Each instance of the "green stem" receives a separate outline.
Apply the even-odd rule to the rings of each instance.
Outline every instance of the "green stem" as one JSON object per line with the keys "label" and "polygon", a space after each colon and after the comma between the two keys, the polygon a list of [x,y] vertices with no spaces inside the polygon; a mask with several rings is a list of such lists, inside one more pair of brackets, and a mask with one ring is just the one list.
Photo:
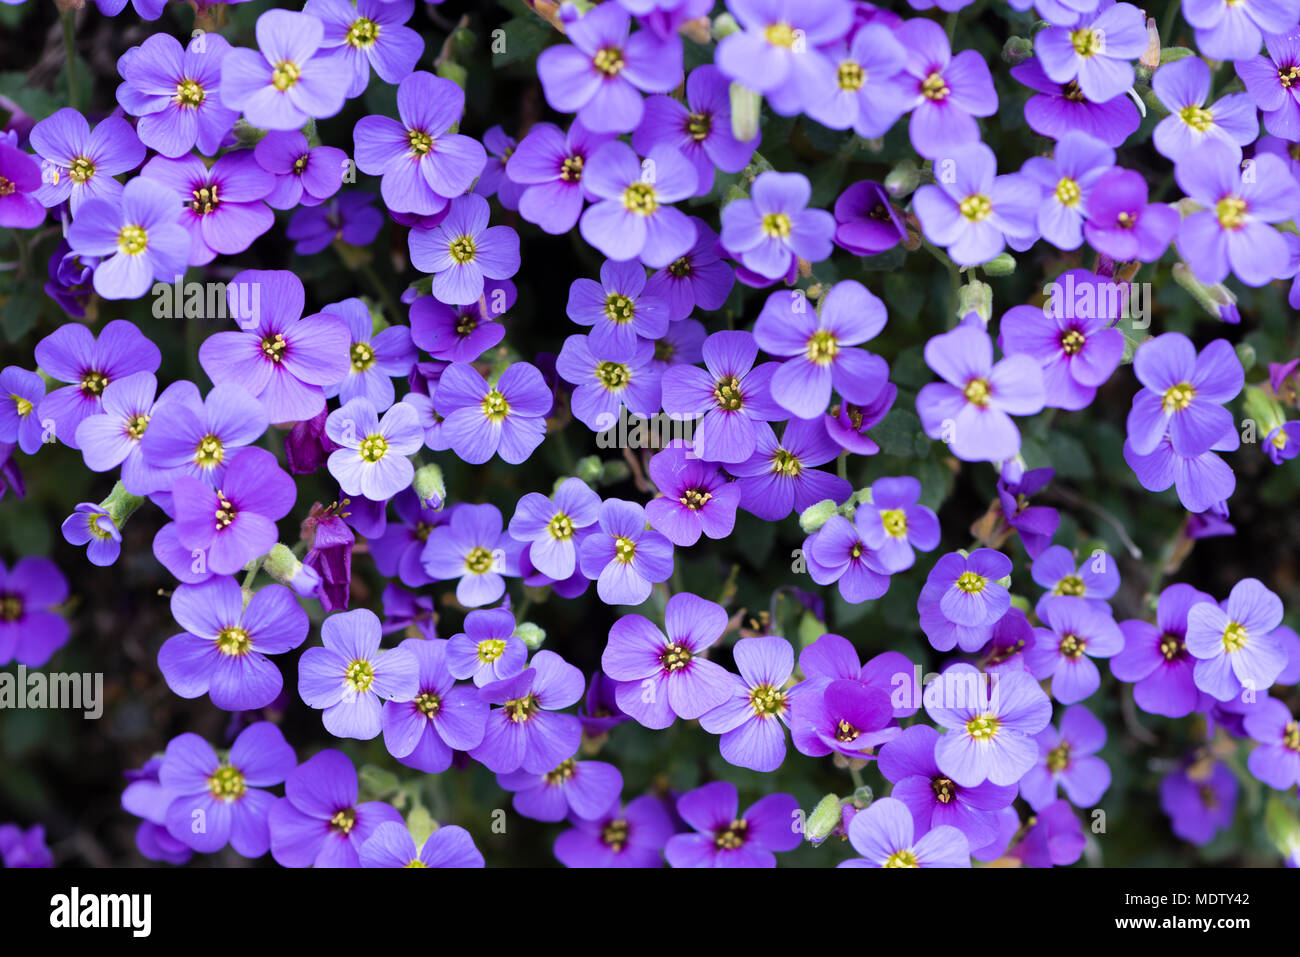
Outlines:
{"label": "green stem", "polygon": [[1160,38],[1162,46],[1171,46],[1174,28],[1181,4],[1171,3],[1167,7],[1166,14],[1160,27]]}
{"label": "green stem", "polygon": [[950,44],[953,42],[958,19],[958,12],[955,11],[948,14],[945,23],[946,34]]}
{"label": "green stem", "polygon": [[852,780],[854,784],[855,790],[864,786],[865,783],[860,770],[856,768],[851,767],[849,768]]}
{"label": "green stem", "polygon": [[370,263],[363,263],[360,268],[361,271],[382,301],[390,323],[397,322],[403,313],[401,308]]}
{"label": "green stem", "polygon": [[65,52],[67,80],[69,91],[69,105],[75,110],[79,110],[79,98],[77,92],[76,76],[75,9],[68,9],[61,12],[61,21]]}

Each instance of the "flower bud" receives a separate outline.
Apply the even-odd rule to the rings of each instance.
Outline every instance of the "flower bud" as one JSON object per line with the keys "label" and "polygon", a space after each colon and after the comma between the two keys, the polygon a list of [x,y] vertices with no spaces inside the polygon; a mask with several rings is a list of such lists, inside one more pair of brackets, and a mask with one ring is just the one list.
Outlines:
{"label": "flower bud", "polygon": [[315,570],[304,565],[287,546],[278,542],[263,560],[263,568],[274,581],[289,586],[299,597],[314,597],[321,584],[321,577]]}
{"label": "flower bud", "polygon": [[712,34],[714,39],[719,41],[725,37],[734,33],[740,32],[741,28],[732,14],[725,12],[713,20],[712,27]]}
{"label": "flower bud", "polygon": [[993,300],[992,289],[988,284],[980,281],[971,281],[961,286],[959,291],[957,315],[962,316],[972,312],[976,313],[985,325],[991,320]]}
{"label": "flower bud", "polygon": [[602,470],[602,464],[598,456],[592,455],[583,458],[578,461],[575,468],[575,475],[589,485],[593,485],[599,481]]}
{"label": "flower bud", "polygon": [[516,626],[514,634],[521,639],[530,650],[534,651],[541,647],[546,637],[546,631],[539,626],[531,622],[521,622]]}
{"label": "flower bud", "polygon": [[125,488],[121,481],[117,481],[109,495],[99,506],[107,512],[115,527],[120,530],[133,513],[145,502],[145,498],[131,494]]}
{"label": "flower bud", "polygon": [[1033,40],[1011,35],[1005,42],[1001,52],[1002,59],[1009,64],[1018,65],[1033,55]]}
{"label": "flower bud", "polygon": [[901,199],[911,194],[920,184],[920,172],[915,162],[911,159],[905,159],[892,168],[886,177],[883,184],[886,191],[895,199]]}
{"label": "flower bud", "polygon": [[841,823],[840,798],[832,793],[824,796],[808,816],[804,828],[805,837],[813,844],[821,844]]}
{"label": "flower bud", "polygon": [[800,527],[807,534],[812,534],[819,530],[837,511],[836,503],[832,500],[828,499],[818,502],[804,509],[799,518]]}
{"label": "flower bud", "polygon": [[1009,275],[1015,271],[1016,261],[1009,253],[1003,252],[992,260],[986,263],[981,267],[987,275],[997,277]]}
{"label": "flower bud", "polygon": [[446,497],[445,481],[440,467],[436,464],[428,464],[417,470],[411,486],[416,495],[425,507],[435,510],[439,510],[443,507]]}
{"label": "flower bud", "polygon": [[734,82],[730,86],[731,124],[733,136],[740,141],[752,140],[758,133],[762,99],[760,94]]}

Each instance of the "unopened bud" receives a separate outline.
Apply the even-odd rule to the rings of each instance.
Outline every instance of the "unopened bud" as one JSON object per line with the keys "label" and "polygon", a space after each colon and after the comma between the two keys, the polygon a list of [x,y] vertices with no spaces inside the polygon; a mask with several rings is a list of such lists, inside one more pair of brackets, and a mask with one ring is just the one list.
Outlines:
{"label": "unopened bud", "polygon": [[749,141],[758,135],[762,98],[760,94],[734,81],[730,86],[731,126],[733,135],[737,140]]}
{"label": "unopened bud", "polygon": [[443,507],[446,497],[445,483],[442,471],[437,464],[426,464],[416,471],[411,487],[423,506],[435,510],[439,510]]}
{"label": "unopened bud", "polygon": [[962,285],[959,291],[957,316],[963,316],[972,312],[976,313],[986,326],[992,315],[992,288],[987,284],[980,281],[973,281]]}
{"label": "unopened bud", "polygon": [[302,563],[291,549],[282,543],[277,543],[272,548],[263,561],[263,568],[274,581],[289,587],[300,597],[311,597],[315,595],[321,584],[320,574]]}
{"label": "unopened bud", "polygon": [[1002,59],[1012,65],[1017,65],[1034,55],[1033,40],[1013,35],[1005,42],[1001,52]]}
{"label": "unopened bud", "polygon": [[805,837],[813,844],[820,844],[827,839],[840,824],[841,820],[841,799],[833,793],[824,796],[808,816],[804,828]]}
{"label": "unopened bud", "polygon": [[993,259],[986,263],[981,267],[987,275],[997,277],[1009,275],[1015,271],[1016,261],[1009,253],[1003,252]]}
{"label": "unopened bud", "polygon": [[807,534],[812,534],[818,531],[830,518],[836,514],[837,508],[836,503],[830,499],[825,499],[805,508],[800,515],[799,522],[801,529]]}
{"label": "unopened bud", "polygon": [[905,159],[893,167],[886,177],[883,184],[886,191],[895,199],[901,199],[911,194],[920,184],[920,172],[915,162],[910,159]]}
{"label": "unopened bud", "polygon": [[514,634],[521,639],[528,649],[534,651],[541,647],[546,637],[546,631],[539,626],[531,622],[522,622],[516,626]]}

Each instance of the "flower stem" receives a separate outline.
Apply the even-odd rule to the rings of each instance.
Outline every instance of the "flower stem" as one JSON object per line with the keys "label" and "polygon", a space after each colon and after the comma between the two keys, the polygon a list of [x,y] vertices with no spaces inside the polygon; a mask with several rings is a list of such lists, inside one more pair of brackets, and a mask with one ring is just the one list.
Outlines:
{"label": "flower stem", "polygon": [[76,80],[75,9],[66,9],[61,12],[61,21],[65,52],[66,69],[69,97],[69,105],[75,110],[79,110],[79,100]]}

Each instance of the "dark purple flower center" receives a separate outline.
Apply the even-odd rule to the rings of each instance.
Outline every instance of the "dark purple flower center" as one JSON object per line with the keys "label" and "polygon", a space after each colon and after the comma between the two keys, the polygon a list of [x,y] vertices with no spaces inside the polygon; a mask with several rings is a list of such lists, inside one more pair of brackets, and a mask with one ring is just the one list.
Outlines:
{"label": "dark purple flower center", "polygon": [[684,489],[678,501],[691,511],[699,511],[713,497],[711,492],[698,487]]}
{"label": "dark purple flower center", "polygon": [[836,724],[835,735],[836,740],[842,743],[850,743],[856,740],[861,734],[860,730],[841,717]]}
{"label": "dark purple flower center", "polygon": [[101,395],[110,381],[107,375],[99,371],[91,370],[83,373],[80,383],[80,388],[83,394],[89,397],[96,397]]}
{"label": "dark purple flower center", "polygon": [[717,380],[713,394],[717,407],[724,411],[738,411],[743,408],[744,402],[739,379],[733,375],[728,375]]}
{"label": "dark purple flower center", "polygon": [[292,168],[292,172],[297,175],[302,175],[308,165],[310,157],[309,154],[303,154],[295,160]]}
{"label": "dark purple flower center", "polygon": [[688,257],[684,256],[675,260],[667,266],[667,271],[672,277],[680,279],[689,277],[693,271],[693,267]]}
{"label": "dark purple flower center", "polygon": [[202,215],[209,214],[216,210],[220,203],[217,184],[213,183],[198,187],[192,191],[192,200],[189,205],[193,212]]}
{"label": "dark purple flower center", "polygon": [[694,142],[701,142],[708,138],[711,131],[712,118],[710,114],[704,113],[691,113],[687,118],[685,132]]}
{"label": "dark purple flower center", "polygon": [[1060,639],[1059,650],[1062,656],[1071,659],[1077,659],[1083,655],[1087,642],[1085,638],[1072,633],[1067,633]]}
{"label": "dark purple flower center", "polygon": [[747,838],[748,824],[746,820],[738,818],[732,821],[727,827],[718,829],[715,833],[715,846],[720,850],[735,850],[740,848],[745,842]]}
{"label": "dark purple flower center", "polygon": [[1278,75],[1279,81],[1283,87],[1289,89],[1300,80],[1300,66],[1294,65],[1278,65]]}
{"label": "dark purple flower center", "polygon": [[1082,350],[1086,342],[1086,337],[1077,329],[1069,329],[1062,334],[1060,341],[1062,350],[1068,355],[1075,355]]}
{"label": "dark purple flower center", "polygon": [[538,701],[535,695],[531,693],[523,697],[505,702],[503,710],[510,721],[518,724],[527,722],[539,712],[540,708]]}
{"label": "dark purple flower center", "polygon": [[338,811],[329,821],[330,828],[337,833],[344,835],[349,835],[356,822],[356,812],[351,806]]}
{"label": "dark purple flower center", "polygon": [[627,844],[629,829],[628,822],[624,819],[616,819],[604,824],[601,835],[601,841],[615,853],[621,852]]}
{"label": "dark purple flower center", "polygon": [[264,337],[261,341],[261,349],[265,357],[277,364],[283,361],[288,345],[282,334],[277,333],[272,336]]}
{"label": "dark purple flower center", "polygon": [[12,195],[16,192],[16,186],[11,180],[0,174],[0,197]]}
{"label": "dark purple flower center", "polygon": [[669,673],[677,672],[687,668],[693,657],[692,652],[685,646],[676,642],[672,642],[661,651],[659,658],[662,668]]}
{"label": "dark purple flower center", "polygon": [[606,46],[597,50],[592,60],[592,64],[597,71],[607,77],[611,78],[617,76],[625,66],[625,59],[621,49],[614,46]]}
{"label": "dark purple flower center", "polygon": [[1049,751],[1046,758],[1047,768],[1053,773],[1059,773],[1065,770],[1070,764],[1070,744],[1063,740],[1054,748]]}
{"label": "dark purple flower center", "polygon": [[1186,656],[1186,647],[1181,636],[1171,633],[1164,633],[1160,640],[1159,649],[1166,661],[1180,660]]}
{"label": "dark purple flower center", "polygon": [[415,698],[414,703],[416,708],[421,714],[427,718],[431,718],[439,712],[441,708],[441,697],[432,691],[424,691]]}
{"label": "dark purple flower center", "polygon": [[467,311],[459,314],[454,330],[457,336],[461,338],[466,338],[476,329],[478,322],[477,316],[471,311]]}
{"label": "dark purple flower center", "polygon": [[22,619],[24,610],[24,603],[21,595],[13,593],[0,593],[0,621],[9,622],[15,622]]}
{"label": "dark purple flower center", "polygon": [[218,531],[225,529],[233,522],[238,512],[231,501],[226,498],[223,491],[217,490],[218,506],[214,513],[215,526]]}
{"label": "dark purple flower center", "polygon": [[958,788],[954,782],[947,777],[939,776],[932,779],[930,783],[936,800],[940,803],[946,805],[950,803],[955,799]]}
{"label": "dark purple flower center", "polygon": [[575,772],[576,762],[574,758],[568,758],[555,768],[544,775],[545,780],[548,786],[557,786],[572,778]]}
{"label": "dark purple flower center", "polygon": [[560,179],[565,182],[576,183],[581,181],[584,164],[584,158],[580,155],[573,155],[565,158],[562,163],[559,173]]}

